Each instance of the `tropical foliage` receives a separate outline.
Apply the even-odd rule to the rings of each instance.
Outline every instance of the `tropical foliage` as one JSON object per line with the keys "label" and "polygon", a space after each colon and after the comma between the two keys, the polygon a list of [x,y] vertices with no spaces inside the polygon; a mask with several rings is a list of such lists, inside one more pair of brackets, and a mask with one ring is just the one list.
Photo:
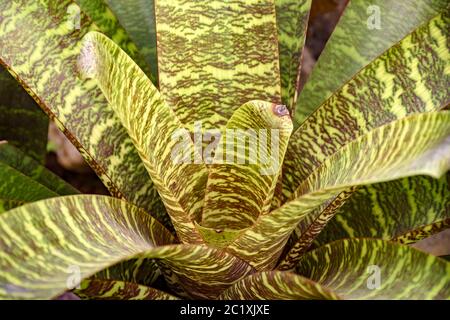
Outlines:
{"label": "tropical foliage", "polygon": [[[450,226],[450,111],[445,111],[450,101],[450,8],[447,0],[367,0],[350,1],[303,91],[299,91],[299,75],[311,0],[186,1],[182,0],[77,0],[5,0],[0,2],[0,62],[4,68],[0,77],[0,189],[0,299],[52,299],[69,290],[84,299],[450,299],[450,262],[407,246]],[[83,195],[43,167],[46,120],[37,104],[76,146],[107,187],[111,196]],[[228,130],[268,130],[267,141],[278,139],[277,149],[271,145],[269,154],[278,154],[280,161],[271,161],[271,174],[264,174],[265,164],[236,161],[220,162],[221,157],[235,154],[225,148],[233,138]],[[215,130],[220,133],[209,157],[202,152],[211,140],[198,142],[199,124],[203,133]],[[180,139],[185,143],[187,154],[173,156]],[[380,19],[378,28],[369,27],[368,19]],[[246,144],[243,155],[252,151]]]}

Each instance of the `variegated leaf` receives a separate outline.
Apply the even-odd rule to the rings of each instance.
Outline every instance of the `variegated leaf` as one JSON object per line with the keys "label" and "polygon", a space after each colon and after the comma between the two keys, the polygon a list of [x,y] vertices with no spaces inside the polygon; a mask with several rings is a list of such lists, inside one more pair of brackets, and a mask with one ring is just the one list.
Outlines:
{"label": "variegated leaf", "polygon": [[102,280],[85,280],[80,283],[80,288],[75,290],[76,295],[83,299],[108,300],[177,300],[178,298],[169,294],[154,288],[141,285],[134,283],[120,281]]}
{"label": "variegated leaf", "polygon": [[318,299],[323,300],[328,299],[332,300],[339,299],[339,296],[327,288],[304,277],[288,272],[270,271],[253,274],[234,284],[220,295],[218,299],[229,300],[305,300]]}
{"label": "variegated leaf", "polygon": [[[198,243],[203,241],[193,222],[200,219],[204,197],[204,191],[208,173],[205,165],[201,163],[195,163],[196,155],[196,150],[189,134],[170,107],[165,103],[158,91],[151,82],[132,60],[113,42],[102,34],[93,32],[85,36],[79,63],[82,72],[88,77],[96,79],[98,84],[132,139],[137,149],[165,204],[174,226],[181,241],[185,243]],[[176,151],[180,144],[180,136],[186,144],[186,149]],[[184,151],[188,152],[186,160]]]}
{"label": "variegated leaf", "polygon": [[299,274],[309,278],[332,290],[342,297],[348,299],[450,299],[450,263],[443,260],[407,246],[377,239],[349,239],[338,241],[315,250],[303,256],[295,270]]}
{"label": "variegated leaf", "polygon": [[[423,24],[427,24],[435,15],[445,10],[448,5],[448,0],[423,0],[419,2],[414,0],[359,0],[357,1],[350,1],[329,40],[299,97],[295,113],[295,126],[300,125],[305,119],[309,115],[339,90],[339,88],[387,50]],[[416,51],[412,50],[402,58],[407,60],[409,55],[414,56]],[[399,66],[403,72],[402,76],[408,76],[407,69]],[[422,36],[413,40],[419,45],[423,40]],[[435,64],[429,60],[420,60],[424,62]],[[433,57],[432,51],[425,56]],[[440,78],[436,75],[432,76],[436,79]],[[426,72],[429,76],[433,74]],[[440,92],[437,88],[435,92]]]}
{"label": "variegated leaf", "polygon": [[338,210],[334,219],[330,221],[315,241],[315,245],[319,246],[342,238],[367,237],[394,240],[406,244],[415,242],[440,231],[450,226],[450,172],[446,175],[439,179],[435,179],[423,176],[408,178],[400,180],[367,186],[360,188],[342,208]]}
{"label": "variegated leaf", "polygon": [[283,168],[283,189],[282,202],[288,199],[299,185],[326,159],[345,145],[373,129],[415,113],[435,111],[445,107],[450,100],[449,82],[450,76],[448,65],[450,58],[450,51],[447,45],[449,37],[448,25],[450,20],[449,11],[433,18],[369,64],[321,105],[292,135]]}
{"label": "variegated leaf", "polygon": [[296,225],[312,211],[336,196],[341,192],[352,186],[371,184],[378,182],[393,180],[413,175],[430,175],[438,178],[450,168],[450,112],[440,112],[414,115],[373,130],[342,148],[335,154],[329,158],[301,184],[294,194],[292,200],[267,215],[261,216],[253,226],[241,234],[227,250],[249,262],[258,269],[265,269],[272,268],[276,262],[291,232],[295,229]]}
{"label": "variegated leaf", "polygon": [[176,112],[182,123],[192,129],[195,121],[201,121],[204,129],[221,129],[239,106],[251,100],[260,100],[280,104],[281,98],[277,33],[274,0],[239,0],[235,1],[203,0],[194,1],[174,0],[155,0],[157,35],[159,78],[160,91],[168,103]]}
{"label": "variegated leaf", "polygon": [[89,18],[70,0],[53,1],[49,0],[5,0],[0,3],[0,62],[8,68],[47,114],[52,118],[71,141],[79,150],[107,187],[113,196],[125,199],[158,215],[158,219],[170,225],[160,199],[129,137],[94,81],[80,80],[77,65],[81,38],[90,30],[99,30]]}
{"label": "variegated leaf", "polygon": [[76,189],[52,173],[34,159],[26,155],[18,149],[8,144],[0,142],[0,213],[21,205],[25,203],[58,196],[59,195],[67,195],[79,193]]}
{"label": "variegated leaf", "polygon": [[308,20],[312,0],[275,0],[279,48],[279,53],[281,80],[281,94],[283,103],[287,105],[292,115],[298,95],[298,89],[299,85],[302,55],[303,49],[305,42]]}
{"label": "variegated leaf", "polygon": [[121,25],[114,13],[109,7],[106,0],[75,0],[79,5],[80,7],[98,27],[101,31],[120,46],[140,67],[155,84],[157,78],[154,78],[149,65],[139,51],[137,46],[132,40],[125,29]]}
{"label": "variegated leaf", "polygon": [[0,141],[5,141],[17,147],[41,163],[45,160],[48,129],[48,118],[45,114],[28,94],[7,71],[0,64]]}
{"label": "variegated leaf", "polygon": [[260,214],[265,214],[269,211],[271,202],[281,169],[282,163],[292,129],[292,123],[287,108],[283,105],[277,105],[260,101],[253,101],[241,106],[233,115],[227,123],[226,128],[216,149],[212,165],[209,168],[209,173],[202,218],[202,226],[211,228],[240,230],[253,225]]}
{"label": "variegated leaf", "polygon": [[131,39],[135,42],[139,49],[145,60],[150,66],[152,76],[151,78],[154,84],[157,85],[158,73],[157,51],[156,38],[156,30],[155,15],[154,0],[128,0],[125,2],[122,0],[106,0],[110,7],[114,12],[120,22],[127,31]]}
{"label": "variegated leaf", "polygon": [[197,298],[213,298],[234,282],[254,271],[245,263],[227,253],[201,245],[166,245],[175,241],[167,230],[147,213],[123,201],[109,197],[84,195],[50,199],[26,205],[0,215],[0,299],[47,299],[57,296],[66,290],[76,286],[78,282],[113,264],[141,258],[158,259],[158,263],[164,266],[163,271],[169,282],[175,278],[185,296]]}

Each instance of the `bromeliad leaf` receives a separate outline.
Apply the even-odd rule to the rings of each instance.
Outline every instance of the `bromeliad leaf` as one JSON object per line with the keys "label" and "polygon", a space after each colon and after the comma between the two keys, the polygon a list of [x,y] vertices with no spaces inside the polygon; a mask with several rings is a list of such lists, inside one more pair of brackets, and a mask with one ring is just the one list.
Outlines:
{"label": "bromeliad leaf", "polygon": [[450,100],[448,65],[450,58],[450,51],[447,45],[448,34],[447,29],[450,20],[449,11],[433,18],[368,65],[328,99],[292,135],[283,168],[283,202],[289,198],[297,187],[327,158],[351,141],[375,128],[415,113],[434,111],[444,108]]}
{"label": "bromeliad leaf", "polygon": [[[133,141],[166,206],[175,228],[182,242],[189,243],[203,242],[193,222],[200,218],[207,176],[207,168],[202,164],[194,163],[196,150],[189,134],[182,126],[172,109],[167,106],[152,83],[138,67],[116,44],[100,33],[92,32],[85,37],[79,63],[81,69],[85,76],[95,79]],[[187,143],[188,161],[186,161],[184,152],[176,152],[180,137]]]}
{"label": "bromeliad leaf", "polygon": [[178,298],[167,293],[161,291],[157,289],[129,282],[105,280],[85,280],[81,282],[79,289],[75,289],[75,293],[82,299],[111,300],[177,300]]}
{"label": "bromeliad leaf", "polygon": [[158,50],[159,84],[161,93],[183,123],[192,128],[195,121],[201,121],[205,129],[220,129],[227,121],[238,107],[252,100],[260,100],[280,104],[281,97],[276,19],[274,0],[252,0],[228,2],[217,0],[201,0],[195,1],[174,0],[170,1],[155,1]]}
{"label": "bromeliad leaf", "polygon": [[131,38],[138,47],[148,65],[150,65],[152,77],[151,78],[154,84],[157,85],[158,73],[157,51],[156,30],[154,0],[128,0],[125,2],[121,0],[106,0],[110,7],[114,12],[118,19],[127,31]]}
{"label": "bromeliad leaf", "polygon": [[407,246],[376,239],[348,239],[338,241],[315,250],[303,256],[295,270],[299,274],[309,278],[330,289],[346,299],[450,299],[450,264],[444,260],[427,254]]}
{"label": "bromeliad leaf", "polygon": [[140,257],[157,259],[170,269],[172,278],[176,277],[181,288],[188,289],[192,297],[212,298],[233,283],[254,270],[238,259],[226,253],[200,245],[167,245],[175,240],[166,229],[149,215],[136,207],[115,198],[83,195],[50,199],[23,206],[0,215],[0,298],[31,299],[46,299],[58,296],[71,284],[68,272],[79,270],[81,280],[88,278],[95,273],[118,262],[135,259]]}
{"label": "bromeliad leaf", "polygon": [[[359,0],[349,2],[344,13],[329,40],[299,97],[295,112],[295,127],[299,126],[312,112],[338,91],[342,84],[347,82],[389,48],[397,43],[424,23],[448,8],[448,0],[425,0],[418,2],[414,0]],[[430,56],[431,52],[411,50],[411,56],[426,54]],[[420,45],[424,41],[430,41],[425,37],[414,38],[415,45]],[[437,67],[436,61],[426,65]],[[432,60],[421,60],[423,65],[423,61],[434,61]],[[440,92],[435,88],[434,93]],[[444,25],[444,33],[447,28]],[[403,57],[407,58],[408,54]]]}
{"label": "bromeliad leaf", "polygon": [[135,207],[117,199],[101,196],[80,195],[50,199],[23,206],[0,215],[0,270],[0,298],[35,298],[46,299],[54,297],[68,289],[68,271],[79,269],[81,279],[86,278],[106,267],[134,255],[150,250],[156,246],[172,243],[173,238],[167,230],[149,215]]}
{"label": "bromeliad leaf", "polygon": [[450,223],[450,172],[439,179],[422,176],[408,178],[395,181],[361,187],[342,208],[338,210],[334,219],[330,221],[315,241],[315,245],[319,246],[342,238],[359,238],[366,237],[397,241],[403,243],[411,243],[415,242],[449,227]]}
{"label": "bromeliad leaf", "polygon": [[450,165],[450,112],[445,112],[414,115],[378,128],[348,144],[328,159],[301,184],[294,194],[292,200],[273,212],[258,219],[254,226],[246,231],[229,247],[228,251],[249,262],[258,269],[266,269],[272,267],[276,262],[289,235],[300,221],[312,211],[351,186],[371,184],[384,181],[393,180],[412,175],[429,175],[438,177],[447,171]]}
{"label": "bromeliad leaf", "polygon": [[[87,161],[100,177],[113,196],[125,199],[156,214],[161,221],[168,222],[162,203],[127,133],[94,82],[80,79],[77,68],[77,58],[80,52],[80,40],[90,30],[98,29],[82,11],[80,15],[80,29],[72,20],[78,16],[70,14],[77,11],[75,5],[71,0],[53,1],[21,0],[19,1],[1,1],[0,9],[0,61],[8,67],[18,80],[81,152]],[[69,8],[74,8],[72,12]]]}
{"label": "bromeliad leaf", "polygon": [[260,214],[264,214],[269,211],[276,184],[280,175],[282,163],[292,129],[292,124],[287,107],[260,101],[253,101],[244,105],[236,111],[226,125],[226,129],[216,149],[213,163],[209,168],[209,173],[202,218],[202,225],[209,228],[239,230],[251,226]]}
{"label": "bromeliad leaf", "polygon": [[[324,103],[314,114],[310,116],[292,136],[283,167],[283,192],[277,194],[276,203],[282,203],[291,196],[294,189],[316,168],[330,155],[336,152],[343,145],[372,129],[413,113],[438,110],[446,106],[450,98],[448,90],[448,73],[446,69],[446,63],[450,57],[449,50],[445,44],[448,37],[445,30],[449,20],[448,12],[444,12],[427,22],[366,67]],[[298,226],[291,241],[297,241],[293,250],[296,256],[309,247],[311,238],[317,235],[351,194],[352,190],[348,189],[344,194],[338,195],[322,208],[318,208]],[[426,61],[429,68],[435,70],[432,78],[420,68],[416,70],[417,63],[422,66]],[[423,94],[427,92],[433,92],[433,94]]]}
{"label": "bromeliad leaf", "polygon": [[18,149],[6,143],[0,143],[0,213],[25,203],[53,197],[61,195],[67,195],[79,193],[76,189],[49,171],[37,161],[26,155]]}
{"label": "bromeliad leaf", "polygon": [[295,300],[328,299],[332,300],[339,299],[339,296],[324,286],[308,279],[290,272],[271,271],[269,272],[263,272],[254,274],[234,284],[220,295],[219,299],[228,300]]}
{"label": "bromeliad leaf", "polygon": [[0,141],[5,141],[17,147],[41,163],[43,163],[46,155],[46,146],[48,131],[48,119],[44,112],[39,107],[28,94],[6,70],[0,64]]}
{"label": "bromeliad leaf", "polygon": [[150,67],[143,57],[140,53],[136,44],[132,41],[127,32],[121,25],[113,12],[107,4],[106,0],[76,0],[82,9],[99,28],[101,31],[121,47],[140,67],[155,84],[157,78],[153,78],[153,74],[150,70]]}
{"label": "bromeliad leaf", "polygon": [[311,7],[311,0],[275,0],[277,21],[281,82],[281,94],[283,103],[287,105],[291,113],[293,113],[298,95],[298,91],[300,76],[302,54],[305,41],[309,14]]}

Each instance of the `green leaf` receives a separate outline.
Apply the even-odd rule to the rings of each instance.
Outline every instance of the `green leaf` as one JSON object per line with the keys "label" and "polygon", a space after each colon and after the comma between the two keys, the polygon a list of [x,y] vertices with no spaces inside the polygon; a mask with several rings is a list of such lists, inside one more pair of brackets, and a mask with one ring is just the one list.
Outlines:
{"label": "green leaf", "polygon": [[105,34],[121,47],[140,67],[155,84],[155,80],[149,66],[142,55],[140,53],[136,44],[132,41],[127,32],[122,26],[113,12],[109,7],[106,0],[76,0],[80,7],[99,28],[101,32]]}
{"label": "green leaf", "polygon": [[271,271],[265,272],[257,273],[245,278],[234,284],[220,295],[218,299],[227,300],[305,300],[318,299],[322,300],[326,299],[335,300],[340,297],[327,288],[301,276],[288,272]]}
{"label": "green leaf", "polygon": [[154,84],[157,85],[158,71],[156,36],[156,30],[154,0],[128,0],[125,2],[122,0],[106,0],[110,7],[114,12],[121,23],[127,31],[132,40],[135,42],[146,61],[150,65],[152,77],[151,79],[155,79]]}
{"label": "green leaf", "polygon": [[292,123],[286,106],[259,101],[252,101],[242,106],[236,111],[228,122],[225,130],[215,151],[215,155],[209,168],[209,173],[202,219],[202,226],[218,229],[233,229],[238,230],[251,226],[260,214],[265,214],[269,211],[271,202],[280,173],[282,163],[292,129]]}
{"label": "green leaf", "polygon": [[433,18],[369,64],[321,105],[292,135],[283,166],[283,188],[282,203],[290,198],[295,189],[327,158],[347,144],[373,129],[415,113],[434,111],[444,108],[450,99],[448,64],[450,57],[450,50],[447,44],[448,37],[449,11]]}
{"label": "green leaf", "polygon": [[102,270],[94,274],[89,280],[116,281],[120,281],[128,283],[134,283],[146,286],[152,286],[161,276],[161,271],[156,260],[144,257],[141,257],[133,259],[129,259]]}
{"label": "green leaf", "polygon": [[0,143],[0,213],[26,203],[48,198],[55,197],[59,195],[67,195],[79,193],[76,189],[55,175],[35,160],[28,156],[18,149],[8,144]]}
{"label": "green leaf", "polygon": [[415,177],[361,187],[338,211],[315,241],[315,245],[323,245],[338,239],[367,237],[398,241],[404,243],[412,243],[438,232],[450,225],[450,172],[446,175],[439,179],[422,176]]}
{"label": "green leaf", "polygon": [[[448,5],[448,0],[425,0],[418,2],[414,0],[360,0],[350,1],[329,40],[299,97],[295,113],[295,127],[303,122],[305,118],[334,94],[342,85],[348,81],[380,55],[421,25],[426,23],[438,13],[445,11]],[[420,60],[422,65],[427,60]],[[449,29],[445,25],[443,30]],[[414,39],[420,42],[421,38]],[[423,68],[428,72],[429,68]],[[412,50],[410,54],[415,55]]]}
{"label": "green leaf", "polygon": [[311,7],[311,0],[275,0],[279,48],[279,54],[281,77],[281,93],[283,103],[287,105],[292,114],[294,110],[298,94],[301,67],[301,63],[303,48],[305,43],[309,14]]}
{"label": "green leaf", "polygon": [[48,119],[45,114],[28,94],[7,71],[0,64],[0,141],[5,140],[9,143],[17,147],[41,163],[45,160],[48,129]]}
{"label": "green leaf", "polygon": [[227,250],[250,263],[259,270],[273,267],[277,260],[290,234],[302,219],[308,215],[313,210],[352,186],[364,185],[393,180],[414,175],[427,175],[438,177],[447,171],[450,165],[450,112],[446,112],[418,114],[402,119],[376,129],[348,144],[328,159],[301,184],[294,194],[291,200],[278,209],[267,215],[261,216],[253,226],[241,234]]}
{"label": "green leaf", "polygon": [[112,264],[141,253],[152,250],[155,246],[171,243],[174,239],[160,224],[145,212],[118,199],[101,196],[81,195],[48,199],[23,206],[0,215],[0,298],[11,298],[48,299],[56,296],[86,278]]}
{"label": "green leaf", "polygon": [[105,280],[85,280],[81,282],[80,287],[74,291],[76,295],[83,299],[108,300],[176,300],[179,299],[169,294],[153,288],[128,282]]}
{"label": "green leaf", "polygon": [[98,29],[82,11],[79,31],[73,20],[77,18],[75,4],[69,0],[54,1],[48,0],[16,1],[8,0],[0,2],[0,61],[7,66],[18,80],[80,151],[90,165],[102,180],[113,196],[125,199],[157,215],[160,220],[170,225],[159,197],[131,141],[119,120],[94,82],[80,79],[77,68],[77,58],[80,52],[80,40],[89,30]]}
{"label": "green leaf", "polygon": [[274,0],[250,0],[234,2],[227,2],[216,0],[204,0],[194,1],[175,0],[171,1],[155,1],[158,48],[159,83],[161,92],[170,107],[174,109],[181,122],[192,129],[195,121],[201,121],[204,129],[221,129],[237,108],[251,100],[260,100],[280,104],[281,100],[277,30]]}
{"label": "green leaf", "polygon": [[332,290],[342,297],[348,299],[450,299],[450,264],[444,260],[427,254],[411,247],[377,239],[348,239],[338,241],[315,250],[303,256],[296,268],[297,273],[311,279]]}
{"label": "green leaf", "polygon": [[158,259],[167,280],[175,282],[185,296],[197,298],[213,298],[234,282],[253,272],[252,268],[243,262],[227,253],[201,245],[169,245],[175,240],[166,229],[149,215],[138,208],[118,199],[102,196],[83,195],[49,199],[23,206],[0,215],[0,298],[29,299],[48,299],[57,296],[82,280],[90,277],[99,271],[118,263],[141,258]]}
{"label": "green leaf", "polygon": [[[200,218],[204,195],[204,190],[208,173],[205,165],[201,163],[193,163],[191,159],[196,159],[196,150],[189,134],[183,127],[173,111],[164,101],[159,93],[152,83],[132,60],[113,42],[105,36],[95,31],[85,36],[79,62],[80,69],[84,76],[95,79],[133,141],[147,170],[152,178],[159,193],[165,204],[174,226],[181,241],[185,243],[199,243],[203,242],[193,222]],[[180,137],[186,142],[189,154],[189,161],[184,161],[184,152],[175,152],[176,148],[180,145]]]}

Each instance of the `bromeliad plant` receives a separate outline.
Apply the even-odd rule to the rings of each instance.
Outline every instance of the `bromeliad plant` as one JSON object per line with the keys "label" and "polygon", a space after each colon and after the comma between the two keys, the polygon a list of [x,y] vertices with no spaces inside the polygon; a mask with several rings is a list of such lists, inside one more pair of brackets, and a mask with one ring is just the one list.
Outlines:
{"label": "bromeliad plant", "polygon": [[[389,0],[351,1],[303,91],[298,93],[298,74],[311,0],[184,1],[180,0],[85,1],[7,0],[0,2],[0,61],[78,148],[108,188],[112,196],[72,195],[75,191],[42,168],[40,164],[6,143],[0,144],[0,200],[4,209],[16,208],[0,214],[0,298],[55,298],[69,288],[82,298],[160,299],[183,298],[229,299],[281,299],[450,298],[450,263],[406,245],[449,227],[450,118],[447,108],[450,95],[449,9],[447,0]],[[204,129],[278,130],[280,163],[274,163],[274,174],[261,174],[262,165],[175,160],[173,151],[179,141],[172,138],[183,129],[181,136],[188,145],[189,159],[203,159],[195,142],[195,123],[200,120]],[[368,5],[379,6],[381,30],[366,27]],[[226,135],[222,135],[219,145],[226,144]]]}

